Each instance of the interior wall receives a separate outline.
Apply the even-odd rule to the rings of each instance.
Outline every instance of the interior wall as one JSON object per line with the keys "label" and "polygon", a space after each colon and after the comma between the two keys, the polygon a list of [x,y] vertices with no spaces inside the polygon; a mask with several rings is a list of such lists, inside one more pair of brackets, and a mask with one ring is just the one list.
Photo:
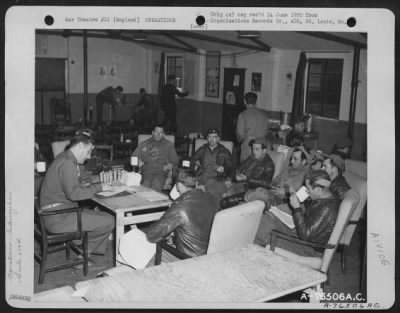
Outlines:
{"label": "interior wall", "polygon": [[[92,106],[95,116],[96,112],[95,98],[96,94],[106,87],[122,85],[128,106],[136,103],[140,87],[146,88],[150,94],[158,84],[158,76],[155,72],[152,51],[130,42],[118,40],[94,38],[88,37],[87,45],[88,51],[88,105]],[[84,86],[83,59],[83,37],[65,37],[50,35],[37,35],[36,42],[37,47],[36,52],[36,57],[45,57],[64,58],[68,59],[66,86],[66,91],[71,107],[71,122],[78,122],[83,116],[83,91]],[[49,100],[54,94],[46,93],[43,98],[44,124],[51,123],[50,119]],[[41,107],[40,94],[36,93],[35,110],[36,121],[40,121]],[[157,85],[153,86],[156,79]],[[112,69],[115,75],[111,74]]]}
{"label": "interior wall", "polygon": [[[184,99],[177,99],[178,121],[182,132],[198,131],[205,132],[208,127],[219,127],[222,120],[223,72],[226,67],[246,68],[245,77],[245,92],[251,91],[251,76],[253,72],[261,73],[262,77],[261,89],[258,93],[258,106],[271,113],[271,118],[275,118],[280,111],[291,112],[294,87],[300,51],[281,50],[272,48],[270,52],[261,52],[245,54],[236,51],[221,51],[219,97],[205,97],[205,83],[206,51],[201,50],[197,53],[166,53],[166,57],[173,54],[185,56],[184,86],[189,92],[189,96]],[[106,86],[123,86],[128,106],[137,102],[139,88],[144,87],[158,102],[158,82],[160,73],[161,49],[147,49],[133,43],[109,39],[88,38],[88,80],[89,104],[95,109],[95,95]],[[67,91],[71,104],[72,122],[78,122],[83,112],[83,39],[79,37],[69,37],[37,35],[37,42],[36,57],[59,57],[68,59],[68,70]],[[320,118],[315,118],[314,127],[320,134],[320,140],[334,140],[346,134],[349,116],[353,54],[351,48],[349,52],[335,53],[307,53],[307,58],[343,58],[344,62],[339,120]],[[356,126],[355,137],[361,155],[366,143],[366,126],[367,116],[367,50],[361,50],[358,90],[356,108],[356,122],[360,127]],[[36,94],[36,119],[40,118],[40,95]],[[45,123],[49,122],[48,108],[44,107]],[[111,67],[117,71],[115,76],[109,74]],[[107,75],[101,75],[100,70],[103,65]],[[45,95],[44,99],[48,102],[49,95]]]}

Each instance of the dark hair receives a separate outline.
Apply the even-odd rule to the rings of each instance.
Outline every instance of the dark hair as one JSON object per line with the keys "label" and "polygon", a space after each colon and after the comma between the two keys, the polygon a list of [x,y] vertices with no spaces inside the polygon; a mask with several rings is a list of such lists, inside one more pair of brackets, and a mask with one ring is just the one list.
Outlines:
{"label": "dark hair", "polygon": [[246,103],[253,104],[255,104],[257,100],[257,94],[253,92],[249,92],[245,94],[245,97]]}
{"label": "dark hair", "polygon": [[123,92],[123,88],[121,86],[117,86],[115,89],[117,92],[118,90],[122,93]]}
{"label": "dark hair", "polygon": [[307,175],[306,174],[304,182],[305,181],[308,179],[312,188],[319,187],[323,189],[327,189],[330,187],[324,186],[322,185],[317,183],[318,180],[325,180],[329,182],[332,180],[330,178],[326,171],[322,170],[323,169],[319,169],[317,170],[313,170],[309,171]]}
{"label": "dark hair", "polygon": [[156,123],[153,128],[154,131],[156,128],[162,128],[164,131],[165,133],[165,128],[164,124],[158,123]]}
{"label": "dark hair", "polygon": [[290,138],[287,138],[287,145],[291,147],[302,146],[304,144],[304,140],[303,135],[293,133],[292,135],[288,136]]}
{"label": "dark hair", "polygon": [[81,142],[85,144],[94,144],[94,141],[92,137],[92,130],[90,129],[79,129],[81,130],[77,130],[74,137],[70,140],[70,144],[68,145],[68,149],[76,145]]}
{"label": "dark hair", "polygon": [[248,144],[251,149],[254,144],[261,144],[262,149],[270,149],[271,145],[270,139],[269,141],[268,139],[262,140],[261,140],[254,139],[250,140],[249,144]]}
{"label": "dark hair", "polygon": [[171,74],[167,76],[167,81],[175,80],[176,78],[177,77],[173,74]]}
{"label": "dark hair", "polygon": [[292,153],[292,154],[296,152],[301,152],[301,158],[302,162],[303,160],[307,161],[308,160],[307,157],[306,153],[301,149],[299,148],[295,148]]}
{"label": "dark hair", "polygon": [[196,173],[194,169],[192,168],[179,168],[175,178],[175,183],[177,183],[179,182],[188,187],[194,188],[196,186],[197,180]]}
{"label": "dark hair", "polygon": [[328,156],[326,159],[329,160],[331,166],[335,167],[336,168],[337,168],[339,176],[340,175],[344,174],[343,173],[343,172],[340,166],[338,166],[338,165],[333,159]]}
{"label": "dark hair", "polygon": [[139,92],[141,93],[142,92],[146,92],[145,88],[140,88]]}

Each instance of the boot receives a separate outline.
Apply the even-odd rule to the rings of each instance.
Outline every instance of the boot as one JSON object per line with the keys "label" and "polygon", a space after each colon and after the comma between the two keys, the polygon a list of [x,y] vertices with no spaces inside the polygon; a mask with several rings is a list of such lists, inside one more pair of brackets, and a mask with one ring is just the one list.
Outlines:
{"label": "boot", "polygon": [[220,201],[220,205],[222,209],[230,208],[231,207],[235,206],[244,201],[244,198],[245,192],[241,193],[240,193],[224,198]]}

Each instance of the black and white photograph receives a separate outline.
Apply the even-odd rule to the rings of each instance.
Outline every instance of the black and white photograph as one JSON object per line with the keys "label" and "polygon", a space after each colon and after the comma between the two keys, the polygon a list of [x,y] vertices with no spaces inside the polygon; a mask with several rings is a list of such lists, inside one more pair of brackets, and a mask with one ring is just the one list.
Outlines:
{"label": "black and white photograph", "polygon": [[[394,16],[384,10],[377,12],[345,9],[269,8],[178,8],[179,14],[170,8],[58,8],[12,8],[6,16],[6,35],[14,38],[6,42],[6,164],[6,301],[15,307],[128,308],[326,308],[330,309],[389,308],[394,298],[394,142],[394,107],[393,38],[387,35],[394,32]],[[384,171],[393,187],[376,184]],[[384,214],[389,221],[384,228],[378,221]],[[382,23],[379,28],[369,22],[374,18]],[[381,285],[389,286],[384,294]]]}

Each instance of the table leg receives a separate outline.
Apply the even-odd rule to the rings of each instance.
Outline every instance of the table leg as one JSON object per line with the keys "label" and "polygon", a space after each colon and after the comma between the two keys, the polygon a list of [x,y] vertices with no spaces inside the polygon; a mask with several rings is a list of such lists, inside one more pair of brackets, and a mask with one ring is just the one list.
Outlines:
{"label": "table leg", "polygon": [[115,243],[115,266],[117,266],[118,265],[116,260],[117,260],[118,253],[119,249],[119,245],[120,239],[124,233],[124,220],[123,222],[124,217],[124,213],[118,213],[116,214],[116,218]]}

